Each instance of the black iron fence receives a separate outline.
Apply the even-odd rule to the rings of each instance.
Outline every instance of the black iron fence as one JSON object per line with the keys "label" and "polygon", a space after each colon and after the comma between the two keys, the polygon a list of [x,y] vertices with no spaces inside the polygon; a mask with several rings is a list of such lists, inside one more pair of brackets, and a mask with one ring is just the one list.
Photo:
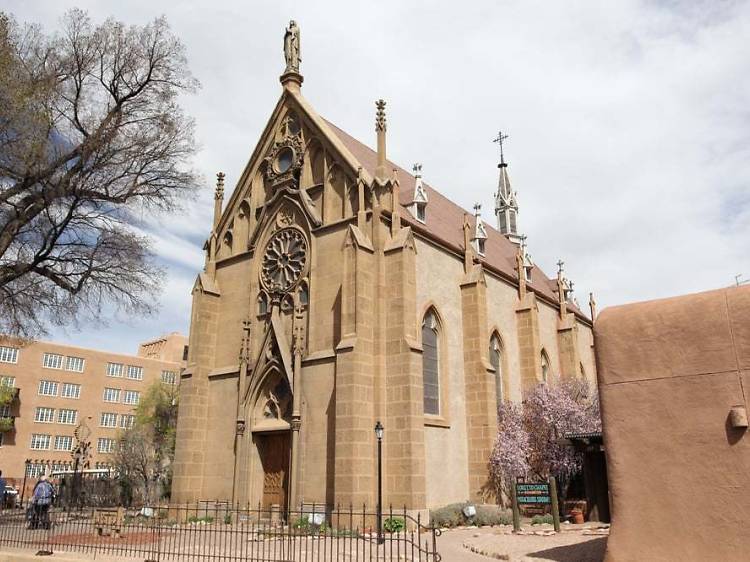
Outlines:
{"label": "black iron fence", "polygon": [[75,509],[52,507],[46,513],[41,507],[0,511],[0,546],[26,549],[41,553],[70,552],[109,555],[119,560],[172,561],[251,561],[258,562],[401,561],[440,562],[435,543],[440,530],[426,526],[420,515],[413,516],[405,510],[384,510],[382,518],[382,535],[378,535],[377,514],[365,508],[335,507],[311,504],[286,512],[271,508],[242,508],[222,502],[200,502],[187,506],[162,505],[137,509],[88,507]]}

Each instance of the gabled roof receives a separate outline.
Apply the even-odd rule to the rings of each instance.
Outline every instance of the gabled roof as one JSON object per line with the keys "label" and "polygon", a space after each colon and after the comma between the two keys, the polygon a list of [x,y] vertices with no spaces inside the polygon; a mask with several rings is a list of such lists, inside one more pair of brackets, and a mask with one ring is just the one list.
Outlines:
{"label": "gabled roof", "polygon": [[[425,223],[418,221],[405,209],[412,202],[416,179],[413,175],[394,163],[388,161],[389,169],[397,170],[400,187],[399,201],[401,206],[406,212],[401,213],[401,220],[411,226],[413,230],[452,248],[459,252],[464,252],[463,224],[464,215],[473,215],[450,200],[423,181],[423,186],[427,191],[429,201]],[[485,244],[485,256],[479,256],[486,268],[497,271],[514,280],[518,280],[515,264],[517,247],[493,227],[485,223],[487,238]],[[377,163],[377,153],[332,123],[324,119],[332,131],[369,174],[374,177]],[[549,279],[539,267],[533,266],[532,283],[527,283],[528,288],[554,302],[558,302],[556,280]],[[581,317],[587,318],[570,302],[567,308]]]}

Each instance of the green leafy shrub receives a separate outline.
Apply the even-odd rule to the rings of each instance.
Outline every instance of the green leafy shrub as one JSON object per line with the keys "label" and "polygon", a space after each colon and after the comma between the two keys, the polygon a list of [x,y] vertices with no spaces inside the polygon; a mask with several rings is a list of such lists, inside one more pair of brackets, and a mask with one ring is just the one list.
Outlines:
{"label": "green leafy shrub", "polygon": [[196,516],[190,516],[187,520],[188,523],[204,523],[208,524],[213,523],[215,517],[211,516],[204,516],[200,517]]}
{"label": "green leafy shrub", "polygon": [[232,523],[232,515],[230,514],[226,514],[224,517],[224,524],[229,525]]}
{"label": "green leafy shrub", "polygon": [[553,524],[553,516],[550,514],[546,514],[542,515],[533,515],[531,522],[532,525],[549,524]]}
{"label": "green leafy shrub", "polygon": [[405,528],[405,519],[398,517],[389,517],[384,520],[383,526],[385,530],[390,533],[397,533],[403,531]]}
{"label": "green leafy shrub", "polygon": [[301,516],[293,523],[293,528],[302,530],[306,531],[309,530],[310,524],[308,516]]}

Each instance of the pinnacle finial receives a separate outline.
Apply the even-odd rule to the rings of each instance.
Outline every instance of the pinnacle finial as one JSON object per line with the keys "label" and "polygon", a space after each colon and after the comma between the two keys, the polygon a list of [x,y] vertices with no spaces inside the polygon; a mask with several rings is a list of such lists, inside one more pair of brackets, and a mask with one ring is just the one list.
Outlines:
{"label": "pinnacle finial", "polygon": [[564,271],[564,263],[566,263],[562,260],[558,260],[557,264],[558,268],[558,275],[562,275]]}
{"label": "pinnacle finial", "polygon": [[386,102],[382,99],[376,100],[376,131],[379,132],[381,131],[386,132],[386,116],[385,112]]}
{"label": "pinnacle finial", "polygon": [[215,192],[215,199],[222,200],[224,195],[224,183],[225,175],[223,172],[219,172],[216,174],[217,180]]}
{"label": "pinnacle finial", "polygon": [[475,213],[475,217],[479,217],[481,214],[481,204],[479,203],[475,203],[473,207]]}
{"label": "pinnacle finial", "polygon": [[420,163],[415,163],[412,168],[414,173],[415,178],[417,178],[421,177],[422,164]]}
{"label": "pinnacle finial", "polygon": [[504,134],[500,130],[497,137],[492,141],[499,144],[500,148],[500,155],[501,159],[499,167],[504,167],[508,165],[504,162],[503,141],[509,138],[509,134]]}

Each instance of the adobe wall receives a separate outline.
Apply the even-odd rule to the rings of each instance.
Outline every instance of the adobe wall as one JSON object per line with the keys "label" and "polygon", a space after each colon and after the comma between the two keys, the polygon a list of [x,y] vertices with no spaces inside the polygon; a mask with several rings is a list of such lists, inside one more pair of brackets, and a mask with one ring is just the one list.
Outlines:
{"label": "adobe wall", "polygon": [[750,518],[750,437],[746,429],[733,428],[729,416],[732,406],[748,406],[747,395],[750,388],[750,287],[740,287],[612,308],[603,311],[595,324],[598,374],[611,497],[612,525],[605,561],[666,561],[747,560],[750,544],[747,522]]}

